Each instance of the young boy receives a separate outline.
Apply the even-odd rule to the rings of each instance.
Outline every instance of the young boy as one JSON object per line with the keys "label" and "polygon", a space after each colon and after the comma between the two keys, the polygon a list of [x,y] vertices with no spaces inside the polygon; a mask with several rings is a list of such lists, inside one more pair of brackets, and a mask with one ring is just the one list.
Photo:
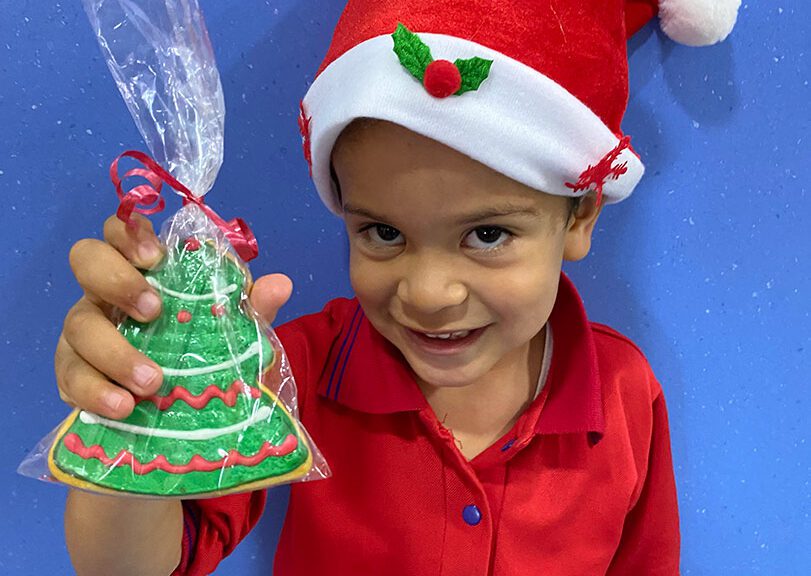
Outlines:
{"label": "young boy", "polygon": [[[645,358],[633,343],[610,328],[589,322],[574,286],[561,271],[562,261],[585,258],[601,206],[627,197],[642,175],[642,165],[619,130],[627,96],[625,38],[656,11],[650,2],[536,0],[520,2],[386,2],[359,0],[349,2],[321,71],[302,104],[301,128],[316,187],[329,208],[343,217],[349,238],[351,280],[357,298],[332,300],[322,311],[277,328],[297,380],[300,417],[332,468],[332,479],[293,485],[273,574],[501,575],[542,573],[556,575],[678,575],[679,527],[665,400]],[[160,261],[160,250],[149,223],[141,217],[135,233],[113,218],[105,224],[105,242],[83,239],[71,251],[71,264],[86,294],[68,314],[55,359],[60,394],[67,402],[114,419],[129,414],[134,396],[155,393],[161,385],[160,368],[129,346],[107,318],[113,305],[142,321],[157,316],[161,301],[137,271]],[[266,501],[264,491],[182,503],[107,497],[72,491],[66,509],[67,542],[78,574],[209,574],[256,523]],[[258,279],[250,297],[269,322],[292,292],[289,280],[279,275]],[[715,42],[730,32],[735,9],[722,29],[707,29],[708,16],[688,29],[684,18],[664,21],[668,34]],[[669,1],[670,16],[683,16]]]}

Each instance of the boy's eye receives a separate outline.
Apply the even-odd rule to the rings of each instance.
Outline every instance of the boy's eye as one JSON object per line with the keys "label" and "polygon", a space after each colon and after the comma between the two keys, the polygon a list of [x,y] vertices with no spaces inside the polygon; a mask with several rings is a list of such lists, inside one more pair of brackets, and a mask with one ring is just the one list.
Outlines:
{"label": "boy's eye", "polygon": [[391,226],[383,224],[374,224],[366,228],[365,232],[372,243],[388,246],[393,246],[401,244],[403,242],[401,234],[399,230]]}
{"label": "boy's eye", "polygon": [[511,235],[508,231],[503,228],[496,226],[480,226],[471,231],[464,239],[464,244],[471,248],[479,250],[491,250],[501,246],[510,239]]}

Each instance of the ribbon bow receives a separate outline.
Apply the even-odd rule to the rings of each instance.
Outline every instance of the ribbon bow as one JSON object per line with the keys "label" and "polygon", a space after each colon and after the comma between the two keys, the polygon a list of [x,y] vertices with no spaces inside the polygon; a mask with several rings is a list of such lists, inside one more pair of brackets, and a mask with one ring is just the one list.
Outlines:
{"label": "ribbon bow", "polygon": [[[133,211],[146,215],[150,215],[162,211],[165,206],[165,201],[161,194],[161,190],[164,183],[182,195],[184,207],[191,203],[197,205],[223,232],[242,260],[247,262],[258,256],[258,245],[254,235],[246,223],[240,218],[235,218],[227,223],[219,215],[164,169],[148,155],[138,151],[130,150],[119,155],[112,163],[110,169],[110,176],[120,201],[116,216],[130,227],[136,226],[131,217]],[[125,173],[123,179],[136,176],[146,179],[148,183],[139,185],[124,193],[118,171],[118,162],[125,157],[130,157],[140,162],[145,168],[135,168]]]}

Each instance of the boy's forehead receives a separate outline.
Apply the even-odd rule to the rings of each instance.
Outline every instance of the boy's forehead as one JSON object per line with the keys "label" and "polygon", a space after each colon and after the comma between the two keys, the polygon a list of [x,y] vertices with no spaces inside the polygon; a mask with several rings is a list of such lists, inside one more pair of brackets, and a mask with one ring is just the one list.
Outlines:
{"label": "boy's forehead", "polygon": [[533,189],[441,143],[390,122],[374,121],[351,127],[341,137],[333,159],[343,205],[344,213],[366,215],[403,211],[411,207],[430,209],[434,215],[439,213],[456,221],[470,221],[499,216],[519,216],[532,217],[560,211],[566,203],[566,199]]}
{"label": "boy's forehead", "polygon": [[440,228],[455,228],[485,223],[502,223],[506,225],[528,225],[546,222],[548,226],[555,226],[554,222],[566,215],[565,209],[555,204],[543,203],[537,197],[534,202],[501,200],[495,198],[474,200],[469,196],[463,196],[457,201],[448,201],[424,202],[411,195],[407,198],[400,198],[395,194],[376,192],[361,199],[349,198],[344,204],[344,218],[383,222],[395,225],[407,225],[428,226],[433,229]]}

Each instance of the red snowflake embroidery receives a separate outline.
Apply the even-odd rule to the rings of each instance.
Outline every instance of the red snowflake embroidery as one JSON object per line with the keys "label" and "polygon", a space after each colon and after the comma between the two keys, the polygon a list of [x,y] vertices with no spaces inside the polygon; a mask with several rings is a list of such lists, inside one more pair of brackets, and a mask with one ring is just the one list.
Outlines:
{"label": "red snowflake embroidery", "polygon": [[567,187],[572,189],[574,194],[581,191],[594,190],[597,192],[597,205],[601,205],[604,184],[609,179],[616,180],[628,171],[627,162],[615,165],[616,160],[625,149],[630,149],[630,136],[624,136],[616,147],[602,158],[596,165],[590,166],[582,172],[577,183],[573,184],[568,182],[564,183]]}
{"label": "red snowflake embroidery", "polygon": [[311,177],[312,175],[312,162],[311,145],[310,126],[312,118],[307,116],[304,106],[303,101],[300,102],[300,113],[298,123],[302,139],[303,150],[305,159],[308,164]]}

